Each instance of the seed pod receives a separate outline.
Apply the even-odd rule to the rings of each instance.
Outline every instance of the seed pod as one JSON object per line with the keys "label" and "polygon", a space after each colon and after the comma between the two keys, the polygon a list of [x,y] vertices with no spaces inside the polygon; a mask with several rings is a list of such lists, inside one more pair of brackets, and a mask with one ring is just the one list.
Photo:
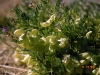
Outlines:
{"label": "seed pod", "polygon": [[91,60],[91,56],[89,56],[86,58],[89,62]]}
{"label": "seed pod", "polygon": [[43,37],[39,39],[43,41],[43,45],[46,45],[46,38]]}
{"label": "seed pod", "polygon": [[38,64],[34,59],[33,61],[31,57],[30,57],[27,64],[28,67],[32,67],[33,65],[37,65]]}
{"label": "seed pod", "polygon": [[32,48],[32,41],[30,41],[30,37],[28,35],[24,35],[23,38],[22,42],[24,46],[24,48],[28,49],[29,50],[33,49]]}
{"label": "seed pod", "polygon": [[60,42],[59,47],[61,47],[61,48],[65,47],[65,46],[68,41],[66,38],[60,38],[58,41]]}
{"label": "seed pod", "polygon": [[21,47],[24,47],[24,42],[23,38],[25,34],[21,34],[19,37],[18,45]]}
{"label": "seed pod", "polygon": [[74,57],[69,58],[72,60],[70,60],[72,65],[75,67],[79,67],[80,66],[80,62]]}
{"label": "seed pod", "polygon": [[40,23],[40,24],[42,27],[46,27],[50,26],[55,19],[56,15],[54,14],[45,22]]}
{"label": "seed pod", "polygon": [[100,75],[100,66],[99,64],[98,75]]}
{"label": "seed pod", "polygon": [[92,75],[98,75],[96,73],[98,72],[98,68],[94,68],[96,69],[92,70]]}
{"label": "seed pod", "polygon": [[32,70],[28,70],[27,75],[40,75],[40,74],[34,71],[34,73]]}
{"label": "seed pod", "polygon": [[14,58],[15,64],[19,65],[23,64],[22,63],[20,58]]}
{"label": "seed pod", "polygon": [[57,40],[56,41],[56,36],[51,36],[50,40],[49,38],[49,42],[51,45],[55,45]]}
{"label": "seed pod", "polygon": [[13,55],[13,57],[18,58],[22,57],[21,56],[21,54],[16,51],[15,51]]}
{"label": "seed pod", "polygon": [[90,60],[92,64],[93,65],[97,65],[97,60],[93,57],[92,56]]}
{"label": "seed pod", "polygon": [[18,36],[24,33],[24,30],[22,29],[18,29],[14,31],[14,35]]}
{"label": "seed pod", "polygon": [[35,36],[40,32],[36,29],[34,29],[30,32],[30,36],[34,35]]}
{"label": "seed pod", "polygon": [[51,45],[55,45],[57,37],[53,35],[49,35],[51,36],[47,36],[46,39],[46,43],[50,43]]}
{"label": "seed pod", "polygon": [[82,75],[83,71],[83,69],[80,65],[79,67],[77,67],[76,66],[75,71],[81,75]]}
{"label": "seed pod", "polygon": [[67,66],[66,64],[66,72],[67,70],[68,74],[72,74],[74,70],[74,66],[70,64],[72,63],[69,62]]}
{"label": "seed pod", "polygon": [[86,52],[79,54],[82,58],[86,58],[90,56],[89,52]]}
{"label": "seed pod", "polygon": [[86,33],[86,37],[89,38],[91,33],[93,32],[91,31],[90,31]]}
{"label": "seed pod", "polygon": [[80,64],[83,65],[85,65],[87,63],[86,59],[82,59],[81,61],[80,59]]}
{"label": "seed pod", "polygon": [[22,62],[27,64],[30,58],[29,54],[25,55],[25,56],[23,60],[21,60]]}

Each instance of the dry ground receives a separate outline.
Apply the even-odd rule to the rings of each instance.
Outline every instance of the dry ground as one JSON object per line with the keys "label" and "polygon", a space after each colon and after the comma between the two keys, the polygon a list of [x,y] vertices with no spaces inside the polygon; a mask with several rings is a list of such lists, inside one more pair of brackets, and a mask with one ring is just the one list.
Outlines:
{"label": "dry ground", "polygon": [[8,37],[3,36],[5,35],[0,35],[3,39],[4,40],[6,40],[6,44],[7,42],[11,47],[8,46],[4,43],[2,42],[0,42],[0,75],[26,75],[27,71],[28,70],[26,70],[24,65],[19,66],[14,63],[13,54],[14,53],[14,49],[10,48],[12,47],[16,47],[16,44],[10,41],[11,39]]}

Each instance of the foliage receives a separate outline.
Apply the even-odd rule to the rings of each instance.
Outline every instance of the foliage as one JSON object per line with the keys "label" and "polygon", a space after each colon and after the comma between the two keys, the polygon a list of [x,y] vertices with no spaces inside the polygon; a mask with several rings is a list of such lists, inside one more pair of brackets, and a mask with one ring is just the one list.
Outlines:
{"label": "foliage", "polygon": [[[54,3],[54,6],[50,0],[40,0],[36,5],[32,3],[29,3],[29,5],[23,5],[24,9],[22,9],[18,6],[17,5],[14,9],[15,14],[16,12],[16,17],[13,18],[13,21],[10,21],[10,23],[13,28],[14,29],[9,30],[13,35],[10,34],[10,36],[13,36],[13,39],[19,46],[15,52],[14,56],[16,59],[17,64],[21,63],[25,63],[28,65],[27,66],[31,67],[31,70],[29,70],[28,75],[75,75],[79,74],[80,75],[91,74],[92,71],[92,75],[100,74],[100,69],[99,65],[100,61],[100,35],[100,16],[99,12],[100,8],[100,5],[96,3],[88,2],[80,0],[76,1],[71,4],[67,5],[64,5],[61,0],[57,0],[55,5]],[[96,67],[96,68],[87,70],[86,68],[82,68],[83,64],[85,66],[91,65]]]}

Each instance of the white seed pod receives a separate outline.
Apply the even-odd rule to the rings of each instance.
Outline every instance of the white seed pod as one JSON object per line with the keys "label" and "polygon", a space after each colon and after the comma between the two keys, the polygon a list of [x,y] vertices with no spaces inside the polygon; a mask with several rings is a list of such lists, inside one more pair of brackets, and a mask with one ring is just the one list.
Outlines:
{"label": "white seed pod", "polygon": [[18,36],[24,33],[24,30],[22,29],[18,29],[14,31],[14,35]]}
{"label": "white seed pod", "polygon": [[55,19],[56,15],[55,14],[51,15],[51,16],[46,22],[42,22],[39,24],[43,27],[47,27],[50,26]]}
{"label": "white seed pod", "polygon": [[83,71],[83,69],[80,65],[79,67],[77,67],[76,66],[75,71],[81,75],[82,75]]}
{"label": "white seed pod", "polygon": [[95,75],[97,74],[98,68],[94,68],[96,69],[92,70],[92,74]]}
{"label": "white seed pod", "polygon": [[56,36],[51,36],[50,40],[49,38],[49,42],[51,45],[55,45],[56,43]]}
{"label": "white seed pod", "polygon": [[22,62],[27,64],[30,58],[29,54],[26,54],[23,60],[21,60]]}
{"label": "white seed pod", "polygon": [[38,34],[40,32],[36,29],[33,29],[30,33],[31,37],[33,34],[34,36]]}
{"label": "white seed pod", "polygon": [[91,33],[93,32],[91,31],[90,31],[86,33],[86,38],[89,38]]}
{"label": "white seed pod", "polygon": [[69,61],[68,65],[65,66],[66,70],[68,73],[68,74],[72,74],[74,71],[74,67]]}
{"label": "white seed pod", "polygon": [[86,58],[90,56],[89,52],[86,52],[78,54],[83,58]]}
{"label": "white seed pod", "polygon": [[15,51],[13,55],[13,57],[18,58],[22,57],[21,56],[21,54],[16,51]]}
{"label": "white seed pod", "polygon": [[100,75],[100,66],[99,64],[98,75]]}
{"label": "white seed pod", "polygon": [[14,58],[15,64],[17,65],[21,65],[22,63],[20,58]]}
{"label": "white seed pod", "polygon": [[75,24],[78,24],[80,20],[80,18],[79,18],[75,20]]}
{"label": "white seed pod", "polygon": [[80,63],[78,59],[74,57],[71,57],[71,61],[70,59],[72,65],[75,67],[79,67],[80,65]]}
{"label": "white seed pod", "polygon": [[84,65],[88,62],[84,59],[82,60],[80,60],[80,64],[83,65]]}

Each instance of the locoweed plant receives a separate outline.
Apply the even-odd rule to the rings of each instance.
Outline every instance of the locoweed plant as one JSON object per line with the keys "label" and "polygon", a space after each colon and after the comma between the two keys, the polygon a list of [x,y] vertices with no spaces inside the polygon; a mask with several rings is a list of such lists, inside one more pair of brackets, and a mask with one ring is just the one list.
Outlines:
{"label": "locoweed plant", "polygon": [[100,64],[99,66],[100,60],[100,16],[99,12],[100,8],[100,4],[95,3],[81,0],[78,0],[70,4],[66,4],[60,0],[56,0],[56,3],[54,4],[49,0],[39,0],[35,2],[30,2],[26,4],[21,6],[21,7],[17,5],[13,10],[15,12],[16,16],[12,18],[9,18],[10,26],[13,28],[10,30],[8,29],[9,33],[10,32],[9,36],[12,36],[12,40],[18,44],[18,46],[16,49],[14,56],[16,64],[20,65],[22,64],[26,64],[29,68],[27,75],[88,75],[99,75],[100,73]]}

